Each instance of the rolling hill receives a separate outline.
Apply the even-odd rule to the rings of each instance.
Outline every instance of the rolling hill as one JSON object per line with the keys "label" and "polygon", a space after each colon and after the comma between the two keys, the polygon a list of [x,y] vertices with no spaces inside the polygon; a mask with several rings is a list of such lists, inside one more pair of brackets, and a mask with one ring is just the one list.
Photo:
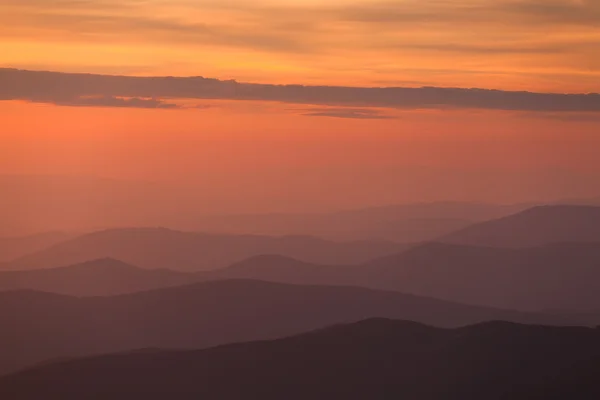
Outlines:
{"label": "rolling hill", "polygon": [[464,303],[519,310],[560,310],[566,312],[597,312],[600,307],[600,243],[562,243],[526,248],[502,248],[467,246],[438,243],[429,243],[358,266],[339,267],[310,264],[278,256],[264,256],[248,259],[231,267],[210,273],[211,279],[234,278],[247,278],[286,283],[344,285],[352,285],[410,293]]}
{"label": "rolling hill", "polygon": [[[82,236],[21,259],[12,266],[16,268],[60,266],[101,257],[117,257],[127,263],[153,270],[146,274],[132,267],[119,269],[115,262],[110,273],[100,265],[91,263],[50,271],[24,271],[20,273],[0,273],[0,289],[28,288],[75,295],[109,295],[202,281],[224,279],[253,279],[284,283],[331,285],[349,285],[396,291],[470,304],[520,310],[557,310],[561,312],[595,312],[600,309],[600,242],[593,243],[594,215],[600,208],[580,206],[549,206],[539,207],[509,217],[475,226],[471,229],[501,232],[481,237],[496,238],[511,234],[513,226],[521,243],[551,242],[543,245],[502,247],[430,243],[416,246],[358,265],[341,266],[344,260],[363,260],[399,246],[388,242],[370,242],[338,243],[307,237],[279,237],[212,235],[179,232],[163,229],[129,229],[104,231]],[[164,270],[164,266],[191,271],[224,265],[228,267],[188,274],[172,270]],[[570,232],[568,237],[579,238],[580,243],[555,243],[564,231]],[[565,229],[550,229],[553,224],[563,225]],[[302,254],[303,261],[290,258]]]}
{"label": "rolling hill", "polygon": [[61,267],[103,258],[113,258],[142,268],[157,269],[165,268],[188,271],[212,270],[225,267],[250,257],[265,254],[277,254],[315,263],[332,264],[358,264],[374,258],[401,251],[408,246],[396,243],[381,241],[336,242],[305,236],[294,236],[278,237],[243,235],[217,235],[177,231],[161,228],[131,228],[100,231],[84,235],[20,258],[8,264],[7,269],[35,269]]}
{"label": "rolling hill", "polygon": [[552,315],[524,313],[464,305],[398,293],[351,287],[301,286],[241,280],[228,280],[202,283],[111,297],[91,297],[81,298],[31,291],[0,292],[0,326],[10,328],[0,330],[0,374],[52,359],[124,351],[140,348],[200,348],[241,341],[277,338],[337,323],[350,322],[373,317],[408,319],[438,326],[451,327],[498,319],[529,323],[560,324],[582,323],[582,321]]}
{"label": "rolling hill", "polygon": [[63,267],[28,270],[0,270],[0,291],[18,290],[22,289],[85,297],[96,296],[108,296],[208,281],[238,279],[250,279],[293,284],[360,285],[363,275],[361,266],[335,266],[312,264],[286,257],[274,255],[262,255],[253,257],[218,270],[191,272],[162,269],[149,269],[141,268],[110,258],[100,259]]}
{"label": "rolling hill", "polygon": [[204,278],[197,275],[163,269],[159,270],[142,269],[113,259],[99,259],[71,266],[47,269],[16,271],[0,271],[0,291],[16,290],[25,289],[76,296],[104,296],[115,295],[179,285],[195,282]]}
{"label": "rolling hill", "polygon": [[454,244],[496,247],[525,247],[564,242],[600,242],[600,207],[577,205],[554,205],[535,207],[513,215],[473,225],[438,239],[437,241]]}
{"label": "rolling hill", "polygon": [[241,234],[286,235],[292,234],[313,235],[335,240],[363,240],[368,239],[391,240],[403,243],[415,243],[434,239],[475,223],[505,216],[523,210],[527,205],[502,205],[461,202],[433,202],[427,203],[404,204],[365,208],[326,213],[298,214],[267,214],[212,216],[199,220],[195,226],[205,231]]}
{"label": "rolling hill", "polygon": [[593,400],[600,390],[600,382],[592,377],[598,372],[597,361],[600,357],[600,330],[588,328],[562,328],[520,325],[504,322],[491,322],[454,329],[439,329],[416,323],[381,319],[371,319],[356,323],[336,326],[278,340],[235,344],[197,351],[163,351],[154,349],[63,361],[40,366],[0,379],[0,394],[4,400],[25,400],[51,397],[65,400],[89,398],[133,399],[189,399],[196,398],[241,399],[342,399],[497,400],[566,399]]}
{"label": "rolling hill", "polygon": [[524,310],[543,310],[547,309],[588,311],[600,309],[600,243],[566,243],[519,249],[479,247],[432,243],[417,247],[395,256],[388,257],[369,263],[370,278],[364,281],[370,286],[391,289],[465,303]]}
{"label": "rolling hill", "polygon": [[29,236],[9,237],[0,237],[0,263],[8,262],[31,253],[50,247],[73,237],[73,235],[60,232],[49,232]]}

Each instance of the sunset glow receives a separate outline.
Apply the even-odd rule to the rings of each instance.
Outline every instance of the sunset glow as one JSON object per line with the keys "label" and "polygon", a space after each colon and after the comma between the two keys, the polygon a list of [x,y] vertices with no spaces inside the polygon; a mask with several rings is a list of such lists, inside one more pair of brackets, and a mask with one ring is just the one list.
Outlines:
{"label": "sunset glow", "polygon": [[[548,181],[558,169],[581,195],[594,194],[585,177],[600,171],[600,164],[593,149],[600,145],[597,132],[600,121],[600,97],[591,93],[600,92],[600,4],[591,0],[496,0],[416,1],[343,0],[331,1],[163,0],[117,2],[110,0],[3,0],[0,4],[0,91],[1,141],[0,173],[11,174],[95,175],[109,178],[177,182],[204,182],[197,188],[208,193],[233,193],[250,178],[255,193],[292,190],[297,195],[285,204],[293,208],[314,208],[321,196],[329,197],[327,207],[364,203],[494,197],[507,201],[554,198],[563,190],[540,184],[521,190],[499,184],[494,194],[479,190],[475,170],[503,180]],[[402,177],[426,169],[429,175],[463,177],[460,191],[433,184],[416,189],[391,172],[384,180],[378,170],[402,171]],[[238,205],[240,210],[284,208],[283,199],[272,202],[263,197],[264,205]],[[333,189],[330,182],[339,182],[349,173],[358,186]],[[372,196],[361,185],[373,185],[373,174],[383,179]],[[18,71],[63,71],[62,75]],[[322,183],[300,183],[309,175]],[[151,79],[170,76],[182,79]]]}

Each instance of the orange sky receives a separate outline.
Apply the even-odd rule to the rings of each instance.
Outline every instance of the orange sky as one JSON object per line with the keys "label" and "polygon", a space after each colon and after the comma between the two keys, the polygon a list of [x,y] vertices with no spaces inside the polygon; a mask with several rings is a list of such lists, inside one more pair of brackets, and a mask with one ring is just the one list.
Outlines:
{"label": "orange sky", "polygon": [[[485,88],[506,91],[525,90],[546,93],[600,93],[600,3],[592,0],[331,0],[326,2],[307,0],[156,0],[142,1],[88,0],[3,0],[0,4],[0,68],[10,68],[134,76],[200,76],[257,83],[371,87],[387,86]],[[572,171],[587,174],[600,173],[600,163],[594,151],[599,147],[600,114],[589,109],[566,112],[522,109],[500,110],[449,105],[437,107],[385,107],[283,102],[229,100],[216,98],[163,100],[192,108],[178,109],[144,109],[128,103],[118,107],[50,100],[9,94],[0,104],[0,172],[96,175],[121,178],[199,181],[210,191],[223,179],[231,190],[246,180],[245,174],[265,174],[265,185],[293,185],[300,175],[336,177],[336,169],[350,171],[357,184],[354,192],[338,192],[338,200],[359,193],[361,182],[372,179],[373,170],[427,168],[443,170],[504,171],[511,177],[519,171]],[[381,201],[401,200],[396,191]],[[439,199],[452,196],[440,188]],[[328,195],[331,206],[337,201],[334,193]],[[122,97],[110,97],[113,106]]]}
{"label": "orange sky", "polygon": [[254,82],[351,85],[450,86],[545,91],[600,91],[600,31],[600,3],[594,0],[316,0],[74,0],[3,0],[0,4],[0,66],[79,72],[112,73],[131,75],[195,75]]}
{"label": "orange sky", "polygon": [[5,102],[0,109],[4,124],[3,145],[0,151],[0,170],[16,172],[78,173],[135,178],[172,180],[204,173],[214,167],[232,171],[252,165],[258,168],[352,166],[412,165],[433,167],[534,169],[548,167],[600,172],[596,151],[600,142],[597,120],[554,119],[551,115],[526,114],[506,111],[390,111],[396,118],[370,119],[305,117],[301,109],[275,103],[215,101],[212,108],[204,109],[163,110],[119,108],[69,107],[18,102]]}

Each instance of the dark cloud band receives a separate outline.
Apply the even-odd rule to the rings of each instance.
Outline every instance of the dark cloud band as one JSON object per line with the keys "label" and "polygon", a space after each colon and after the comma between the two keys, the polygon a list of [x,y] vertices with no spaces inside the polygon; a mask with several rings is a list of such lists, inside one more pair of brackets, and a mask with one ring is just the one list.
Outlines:
{"label": "dark cloud band", "polygon": [[[125,104],[134,107],[138,106],[173,107],[173,102],[165,103],[168,99],[215,99],[273,101],[297,104],[355,107],[381,107],[401,109],[474,109],[511,110],[537,112],[600,112],[600,93],[577,94],[518,92],[482,89],[426,87],[415,88],[403,87],[371,88],[328,86],[279,85],[243,83],[230,80],[226,81],[201,77],[137,77],[29,71],[10,69],[0,69],[0,100],[20,100],[68,105],[69,101],[88,98],[104,99],[105,106],[117,105],[123,106],[123,101],[115,100],[121,98],[138,99]],[[77,105],[86,105],[85,101],[79,100]],[[89,106],[99,105],[92,102]]]}

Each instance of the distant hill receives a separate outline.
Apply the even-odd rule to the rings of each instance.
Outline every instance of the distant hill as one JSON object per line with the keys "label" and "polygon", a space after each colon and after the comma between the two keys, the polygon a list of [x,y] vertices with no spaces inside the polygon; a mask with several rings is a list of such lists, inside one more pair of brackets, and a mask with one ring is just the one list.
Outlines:
{"label": "distant hill", "polygon": [[336,240],[362,240],[367,239],[390,240],[406,243],[413,243],[431,240],[450,233],[478,222],[506,216],[525,209],[527,205],[498,205],[462,202],[435,202],[374,207],[328,213],[298,214],[269,214],[220,216],[208,217],[195,222],[194,229],[200,229],[204,231],[244,234],[284,235],[295,234],[313,235]]}
{"label": "distant hill", "polygon": [[[338,199],[328,206],[324,205],[322,196],[309,185],[308,190],[315,192],[307,197],[305,191],[298,187],[291,188],[301,194],[292,200],[289,195],[278,190],[265,197],[260,185],[252,189],[248,185],[246,192],[254,200],[241,202],[235,191],[239,183],[234,184],[228,194],[221,193],[223,181],[213,183],[211,179],[199,185],[193,185],[69,175],[9,175],[0,173],[0,236],[16,236],[54,230],[86,232],[94,230],[119,227],[163,226],[181,230],[234,234],[254,234],[272,236],[297,235],[317,236],[334,240],[361,240],[370,239],[415,242],[433,239],[473,223],[503,216],[519,211],[524,207],[462,202],[441,202],[373,207],[339,212],[262,214],[262,210],[269,212],[275,207],[282,210],[320,210],[342,204],[359,204],[376,200],[378,196],[369,196],[351,201],[337,193]],[[231,215],[232,210],[241,210],[248,215]],[[217,190],[212,196],[206,192],[207,186]],[[229,214],[224,216],[215,216],[215,212]],[[439,170],[433,174],[439,180]]]}
{"label": "distant hill", "polygon": [[82,297],[118,295],[168,287],[215,280],[248,279],[297,284],[330,284],[339,285],[360,283],[362,266],[331,266],[308,263],[286,257],[275,255],[263,255],[249,258],[225,268],[216,270],[195,272],[177,271],[165,269],[149,269],[141,268],[110,258],[100,259],[63,267],[26,270],[0,270],[0,291],[23,290],[31,290]]}
{"label": "distant hill", "polygon": [[566,310],[600,310],[600,243],[561,243],[529,248],[498,248],[466,246],[432,243],[416,247],[400,254],[371,262],[365,268],[369,273],[369,278],[362,278],[366,285],[379,288],[385,288],[466,303],[525,310],[561,309]]}
{"label": "distant hill", "polygon": [[67,240],[75,236],[66,233],[58,232],[49,232],[29,236],[9,237],[0,237],[0,262],[6,262],[46,248]]}
{"label": "distant hill", "polygon": [[154,183],[131,180],[109,179],[90,176],[44,175],[8,175],[0,173],[0,222],[0,236],[21,236],[39,232],[56,230],[67,231],[88,231],[95,228],[121,226],[145,226],[165,223],[172,218],[173,210],[183,213],[190,210],[192,204],[197,208],[197,198],[191,199],[183,198],[184,190],[165,183]]}
{"label": "distant hill", "polygon": [[0,292],[0,326],[10,328],[0,329],[0,373],[11,371],[51,359],[130,350],[140,348],[200,348],[241,341],[277,338],[337,323],[350,322],[372,317],[408,319],[438,326],[459,326],[489,320],[501,319],[527,323],[566,324],[582,323],[583,321],[551,315],[524,313],[464,305],[397,293],[350,287],[302,286],[240,280],[210,282],[112,297],[91,297],[81,298],[31,291]]}
{"label": "distant hill", "polygon": [[341,285],[352,285],[361,286],[366,273],[364,266],[341,266],[313,264],[286,257],[275,255],[263,255],[247,259],[223,269],[208,272],[203,275],[207,279],[249,279],[296,284]]}
{"label": "distant hill", "polygon": [[[91,398],[108,398],[116,400],[145,399],[181,399],[206,398],[227,400],[250,399],[345,399],[494,400],[569,399],[588,400],[597,399],[600,387],[600,380],[591,378],[598,372],[596,360],[600,357],[600,330],[588,328],[560,328],[520,325],[504,322],[492,322],[456,329],[438,329],[416,323],[381,319],[370,319],[358,323],[337,326],[278,340],[236,344],[196,351],[141,351],[70,360],[40,366],[0,379],[0,394],[4,400],[25,400],[51,397],[63,400]],[[572,384],[582,380],[587,384],[582,386]]]}
{"label": "distant hill", "polygon": [[22,289],[85,297],[96,296],[108,296],[208,281],[239,279],[264,280],[274,282],[297,284],[344,285],[361,285],[364,275],[362,266],[334,266],[309,263],[286,257],[275,255],[263,255],[249,258],[222,269],[195,272],[141,268],[110,258],[100,259],[63,267],[26,270],[0,270],[0,291],[18,290]]}
{"label": "distant hill", "polygon": [[101,296],[122,294],[190,283],[202,279],[198,276],[169,270],[153,270],[141,269],[114,259],[100,259],[80,264],[64,267],[48,269],[17,271],[0,271],[0,291],[26,289],[77,296]]}
{"label": "distant hill", "polygon": [[352,285],[387,290],[391,290],[471,304],[522,310],[562,310],[566,312],[586,312],[600,310],[600,243],[560,243],[528,248],[501,248],[454,245],[441,243],[427,243],[391,256],[384,257],[359,266],[332,266],[311,264],[278,256],[264,256],[247,259],[228,268],[213,272],[209,275],[212,279],[235,278],[247,278],[278,282],[303,284]]}
{"label": "distant hill", "polygon": [[392,242],[377,241],[334,242],[307,236],[295,236],[275,237],[251,235],[218,235],[176,231],[162,228],[132,228],[106,230],[87,234],[20,258],[7,265],[11,269],[35,269],[65,266],[102,258],[112,258],[144,268],[154,269],[169,268],[167,269],[194,271],[218,269],[247,258],[263,254],[277,254],[316,263],[331,264],[358,264],[372,259],[404,250],[408,246]]}
{"label": "distant hill", "polygon": [[[155,270],[148,274],[127,267],[108,274],[100,266],[62,269],[45,273],[38,271],[13,275],[0,274],[0,289],[23,288],[39,289],[59,293],[83,295],[107,295],[209,280],[242,278],[294,284],[349,285],[396,291],[470,304],[520,310],[558,310],[562,312],[588,313],[600,310],[600,242],[591,241],[595,229],[594,216],[600,208],[575,206],[539,207],[508,217],[473,227],[492,231],[495,225],[515,227],[513,236],[522,236],[519,242],[528,244],[549,241],[545,244],[528,246],[484,246],[431,243],[409,247],[387,242],[335,242],[300,236],[279,238],[247,235],[212,235],[180,232],[164,229],[127,229],[103,231],[79,237],[25,257],[10,265],[14,269],[59,267],[105,257],[117,258],[128,264]],[[565,231],[568,238],[579,239],[579,243],[557,243]],[[509,235],[512,229],[504,228],[496,231]],[[356,265],[344,265],[349,260],[363,263]],[[183,276],[182,270],[198,273]],[[164,271],[164,266],[182,271]],[[550,228],[561,224],[565,229]],[[121,279],[111,278],[112,273]]]}
{"label": "distant hill", "polygon": [[519,213],[498,219],[473,225],[438,239],[438,241],[454,244],[501,247],[522,247],[535,246],[559,242],[600,242],[600,207],[586,206],[555,205],[535,207]]}

